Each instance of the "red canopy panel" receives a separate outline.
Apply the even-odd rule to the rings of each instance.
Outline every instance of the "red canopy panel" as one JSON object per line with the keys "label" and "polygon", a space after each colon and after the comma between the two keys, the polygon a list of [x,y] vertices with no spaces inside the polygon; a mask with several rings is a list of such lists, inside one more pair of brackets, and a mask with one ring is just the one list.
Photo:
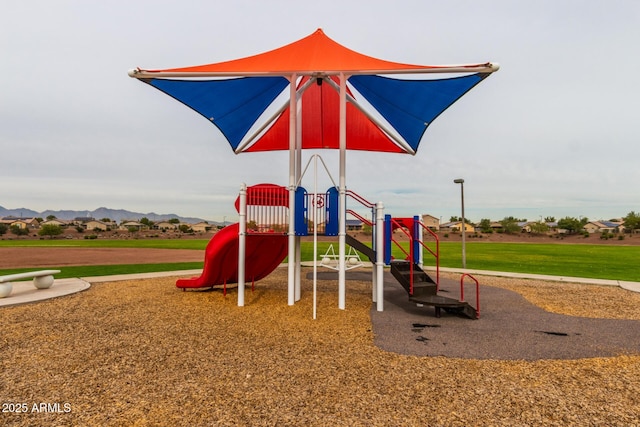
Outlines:
{"label": "red canopy panel", "polygon": [[[313,84],[302,94],[302,149],[339,149],[339,93],[326,82],[321,85]],[[375,124],[358,109],[351,104],[347,102],[346,119],[346,137],[347,149],[352,150],[374,151],[398,153],[407,153],[404,149],[397,145]],[[248,152],[283,150],[289,150],[289,107],[275,120],[273,125],[253,144],[243,151]],[[310,78],[304,77],[297,87],[301,86]],[[338,78],[333,79],[338,85]]]}

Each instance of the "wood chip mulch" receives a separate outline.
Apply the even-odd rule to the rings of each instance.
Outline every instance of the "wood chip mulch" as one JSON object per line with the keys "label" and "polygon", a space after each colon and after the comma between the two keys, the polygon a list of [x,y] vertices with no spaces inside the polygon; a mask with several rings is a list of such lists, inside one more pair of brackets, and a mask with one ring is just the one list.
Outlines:
{"label": "wood chip mulch", "polygon": [[[441,357],[417,357],[384,351],[375,346],[371,320],[371,291],[369,281],[348,281],[347,310],[338,310],[336,284],[331,281],[319,281],[318,318],[313,321],[311,285],[305,275],[302,300],[293,306],[287,306],[286,269],[279,269],[246,294],[246,307],[237,307],[235,290],[231,289],[225,298],[220,290],[183,292],[175,288],[175,277],[95,284],[87,291],[60,299],[0,309],[2,328],[0,336],[0,424],[10,426],[56,425],[61,426],[290,426],[468,426],[472,425],[521,426],[587,425],[624,426],[640,425],[640,354],[570,360],[478,360]],[[564,311],[566,307],[552,305],[553,295],[573,292],[573,284],[506,284],[548,310]],[[626,299],[623,289],[611,288],[613,297],[628,310],[625,318],[638,318],[637,299]],[[581,288],[576,293],[581,309],[595,316],[609,316],[612,310],[595,311],[595,305]]]}

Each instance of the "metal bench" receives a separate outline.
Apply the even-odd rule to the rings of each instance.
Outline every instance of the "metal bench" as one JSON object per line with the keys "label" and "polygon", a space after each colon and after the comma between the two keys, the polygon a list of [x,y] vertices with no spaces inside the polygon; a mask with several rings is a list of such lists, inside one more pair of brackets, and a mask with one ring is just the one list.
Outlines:
{"label": "metal bench", "polygon": [[60,270],[42,270],[38,271],[28,272],[0,276],[0,298],[8,296],[12,290],[11,282],[33,278],[33,284],[38,289],[47,289],[53,284],[54,280],[53,275],[60,273]]}

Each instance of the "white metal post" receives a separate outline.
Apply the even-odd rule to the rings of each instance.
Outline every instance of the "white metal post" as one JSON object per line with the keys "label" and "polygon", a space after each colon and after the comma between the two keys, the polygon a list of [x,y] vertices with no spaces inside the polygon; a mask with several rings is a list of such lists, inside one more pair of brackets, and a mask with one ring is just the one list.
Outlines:
{"label": "white metal post", "polygon": [[[379,202],[372,208],[372,248],[375,254],[378,247],[377,233],[380,231],[377,227],[378,208]],[[371,260],[372,264],[372,302],[375,303],[377,302],[377,287],[378,283],[377,279],[378,275],[377,266],[377,254],[375,259]]]}
{"label": "white metal post", "polygon": [[246,229],[247,223],[246,219],[247,213],[247,187],[245,183],[243,183],[240,188],[239,199],[239,237],[238,264],[238,306],[244,306],[245,301],[244,297],[245,287],[245,276],[246,234]]}
{"label": "white metal post", "polygon": [[295,73],[290,76],[290,106],[289,129],[289,216],[288,239],[288,305],[295,305],[295,272],[296,264],[295,231],[295,186],[296,182],[295,177],[295,158],[297,118],[296,85],[296,81],[297,77]]}
{"label": "white metal post", "polygon": [[376,206],[376,283],[376,289],[377,293],[376,300],[377,311],[383,311],[384,307],[384,275],[384,206],[382,202],[378,202]]}
{"label": "white metal post", "polygon": [[[302,127],[301,123],[302,119],[302,107],[301,94],[296,95],[300,97],[296,101],[297,114],[296,119],[296,171],[295,176],[296,187],[300,185],[302,162]],[[294,298],[297,303],[301,298],[301,236],[295,236],[295,243],[296,253],[295,258],[297,261],[295,268],[295,285]]]}
{"label": "white metal post", "polygon": [[340,73],[340,86],[339,125],[339,149],[340,153],[339,166],[339,258],[339,275],[338,292],[339,290],[338,301],[339,309],[345,310],[346,304],[346,77],[344,73]]}
{"label": "white metal post", "polygon": [[[318,260],[317,247],[318,242],[317,235],[317,215],[318,207],[315,202],[312,207],[313,211],[312,217],[313,225],[313,271],[313,319],[315,320],[317,317],[317,258]],[[314,157],[314,197],[317,201],[317,160],[318,156],[316,154]]]}

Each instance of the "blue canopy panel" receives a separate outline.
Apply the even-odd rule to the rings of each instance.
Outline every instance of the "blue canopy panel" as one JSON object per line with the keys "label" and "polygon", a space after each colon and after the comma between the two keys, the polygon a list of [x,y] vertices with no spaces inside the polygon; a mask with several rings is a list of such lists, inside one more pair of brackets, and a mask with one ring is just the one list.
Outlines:
{"label": "blue canopy panel", "polygon": [[235,151],[245,135],[265,110],[285,88],[289,83],[285,77],[246,77],[240,78],[217,80],[197,80],[141,79],[146,83],[158,89],[197,112],[218,127]]}
{"label": "blue canopy panel", "polygon": [[444,111],[472,88],[489,75],[488,73],[478,73],[461,77],[442,79],[420,80],[404,80],[372,75],[355,75],[350,77],[348,81],[393,127],[416,152],[421,139],[428,126]]}

